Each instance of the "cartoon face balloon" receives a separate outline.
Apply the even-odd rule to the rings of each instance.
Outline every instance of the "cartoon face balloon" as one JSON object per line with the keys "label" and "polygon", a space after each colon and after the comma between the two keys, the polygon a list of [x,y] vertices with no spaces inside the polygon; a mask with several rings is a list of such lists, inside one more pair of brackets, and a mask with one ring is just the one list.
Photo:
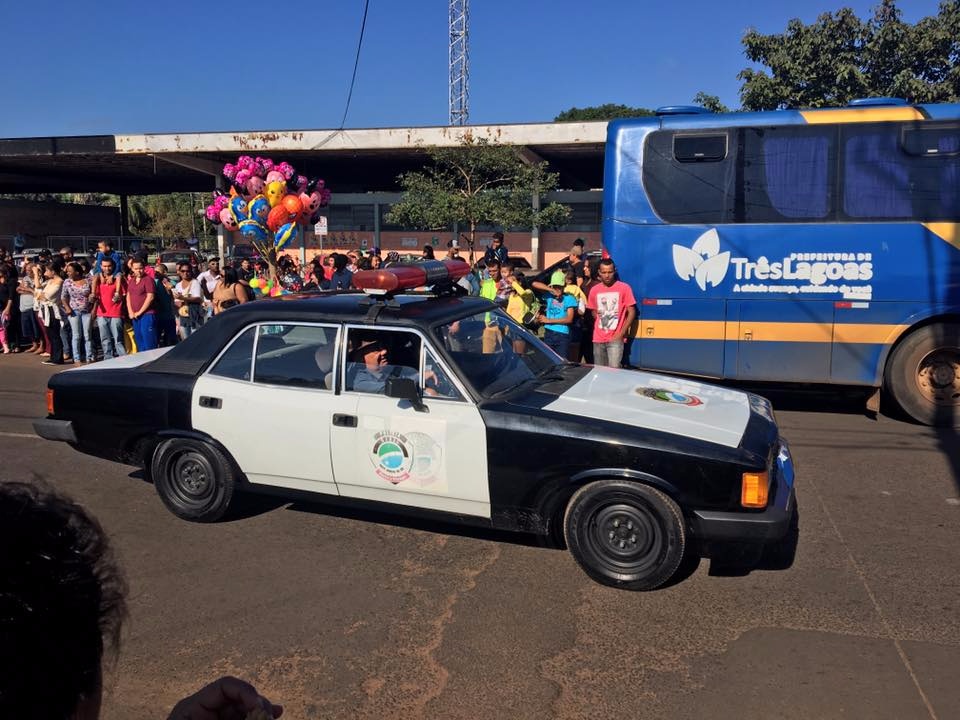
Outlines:
{"label": "cartoon face balloon", "polygon": [[257,241],[264,241],[267,236],[267,228],[255,220],[244,220],[239,225],[240,232],[245,236]]}
{"label": "cartoon face balloon", "polygon": [[246,182],[246,188],[249,193],[255,196],[263,193],[265,186],[265,182],[260,176],[253,176]]}
{"label": "cartoon face balloon", "polygon": [[303,206],[303,212],[304,216],[310,216],[318,210],[321,205],[321,194],[315,191],[309,194],[305,193],[300,194],[300,199]]}
{"label": "cartoon face balloon", "polygon": [[283,174],[283,173],[277,170],[273,170],[268,172],[266,176],[266,183],[275,182],[286,181],[286,179]]}
{"label": "cartoon face balloon", "polygon": [[298,195],[288,194],[282,198],[282,204],[289,212],[295,222],[299,219],[303,211],[302,201]]}
{"label": "cartoon face balloon", "polygon": [[262,195],[258,195],[249,203],[248,210],[248,218],[255,220],[262,224],[265,224],[271,209],[270,203],[266,197]]}
{"label": "cartoon face balloon", "polygon": [[282,181],[267,182],[265,193],[271,207],[275,207],[279,204],[286,193],[286,183]]}
{"label": "cartoon face balloon", "polygon": [[236,219],[229,208],[225,208],[220,211],[219,218],[225,229],[230,231],[234,231],[238,230],[238,223]]}
{"label": "cartoon face balloon", "polygon": [[291,217],[289,212],[282,203],[270,210],[266,223],[268,228],[273,232],[276,232],[283,225],[291,221]]}
{"label": "cartoon face balloon", "polygon": [[241,197],[235,197],[230,200],[229,209],[234,219],[237,224],[247,218],[247,214],[246,210],[247,206],[247,202]]}

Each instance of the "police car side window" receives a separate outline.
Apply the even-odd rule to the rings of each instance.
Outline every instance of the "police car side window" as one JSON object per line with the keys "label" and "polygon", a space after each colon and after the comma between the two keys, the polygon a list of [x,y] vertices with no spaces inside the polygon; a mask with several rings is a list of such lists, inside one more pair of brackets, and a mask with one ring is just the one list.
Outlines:
{"label": "police car side window", "polygon": [[331,390],[333,385],[336,339],[336,328],[293,324],[271,324],[259,326],[254,369],[254,382],[265,384]]}
{"label": "police car side window", "polygon": [[248,328],[235,340],[221,356],[210,371],[211,375],[240,380],[250,380],[250,374],[255,328]]}
{"label": "police car side window", "polygon": [[384,394],[387,377],[406,377],[419,379],[419,370],[421,341],[419,336],[413,333],[400,331],[377,330],[364,328],[350,328],[347,338],[346,390],[374,394]]}

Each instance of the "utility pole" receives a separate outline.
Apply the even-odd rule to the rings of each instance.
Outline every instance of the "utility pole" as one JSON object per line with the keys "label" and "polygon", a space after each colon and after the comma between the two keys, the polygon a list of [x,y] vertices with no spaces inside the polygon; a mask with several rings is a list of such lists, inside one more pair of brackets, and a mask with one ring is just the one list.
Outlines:
{"label": "utility pole", "polygon": [[460,126],[468,124],[469,118],[468,88],[469,74],[468,45],[469,0],[449,0],[449,25],[450,29],[449,48],[449,125]]}

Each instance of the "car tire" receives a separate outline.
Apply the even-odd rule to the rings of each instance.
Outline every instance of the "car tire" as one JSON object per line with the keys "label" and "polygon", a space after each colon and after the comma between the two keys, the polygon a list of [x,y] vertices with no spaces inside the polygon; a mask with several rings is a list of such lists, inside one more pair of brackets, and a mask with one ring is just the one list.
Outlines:
{"label": "car tire", "polygon": [[198,522],[213,522],[219,520],[227,512],[234,494],[236,482],[235,473],[231,462],[222,452],[208,443],[189,438],[173,438],[162,441],[154,451],[151,467],[151,473],[156,490],[164,504],[172,513],[183,519]]}
{"label": "car tire", "polygon": [[901,409],[919,423],[934,426],[960,426],[960,325],[944,323],[928,325],[915,330],[897,346],[887,364],[885,374],[885,386]]}
{"label": "car tire", "polygon": [[685,524],[679,507],[670,497],[653,488],[633,481],[611,479],[593,482],[579,489],[569,501],[564,518],[564,537],[568,548],[578,563],[591,578],[603,584],[618,588],[639,591],[655,589],[670,580],[683,559],[686,542]]}

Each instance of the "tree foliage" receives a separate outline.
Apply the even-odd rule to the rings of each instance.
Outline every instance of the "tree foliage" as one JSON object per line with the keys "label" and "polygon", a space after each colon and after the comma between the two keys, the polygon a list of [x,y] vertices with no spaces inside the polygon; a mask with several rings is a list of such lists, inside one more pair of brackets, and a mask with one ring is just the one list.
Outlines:
{"label": "tree foliage", "polygon": [[479,225],[494,225],[504,227],[554,227],[565,222],[569,216],[569,209],[558,203],[551,203],[535,211],[531,202],[535,193],[541,196],[557,186],[558,174],[547,172],[545,162],[527,162],[516,147],[492,143],[485,139],[466,135],[460,145],[455,147],[431,147],[428,151],[432,163],[423,170],[405,173],[398,178],[404,194],[401,201],[392,207],[386,218],[387,223],[427,230],[444,230],[456,223],[468,226],[471,245],[476,241],[476,230]]}
{"label": "tree foliage", "polygon": [[715,95],[711,95],[702,91],[697,93],[693,100],[694,103],[701,106],[710,111],[716,113],[725,113],[731,111],[728,107],[720,101],[719,97]]}
{"label": "tree foliage", "polygon": [[164,195],[132,196],[129,200],[129,218],[131,232],[137,235],[168,239],[198,237],[212,233],[213,226],[206,222],[203,213],[203,204],[196,193],[173,193]]}
{"label": "tree foliage", "polygon": [[849,8],[822,14],[808,26],[797,19],[790,20],[784,33],[765,35],[751,28],[742,39],[747,59],[768,69],[746,68],[737,76],[742,82],[740,96],[746,110],[763,110],[787,107],[817,107],[845,105],[854,98],[874,96],[900,97],[915,103],[960,101],[960,0],[942,0],[937,15],[923,18],[914,25],[904,22],[895,0],[881,0],[870,19],[862,20]]}
{"label": "tree foliage", "polygon": [[555,117],[554,122],[570,122],[601,121],[619,118],[644,117],[654,115],[655,111],[645,108],[637,108],[619,104],[608,103],[604,105],[581,108],[574,107],[564,111]]}

